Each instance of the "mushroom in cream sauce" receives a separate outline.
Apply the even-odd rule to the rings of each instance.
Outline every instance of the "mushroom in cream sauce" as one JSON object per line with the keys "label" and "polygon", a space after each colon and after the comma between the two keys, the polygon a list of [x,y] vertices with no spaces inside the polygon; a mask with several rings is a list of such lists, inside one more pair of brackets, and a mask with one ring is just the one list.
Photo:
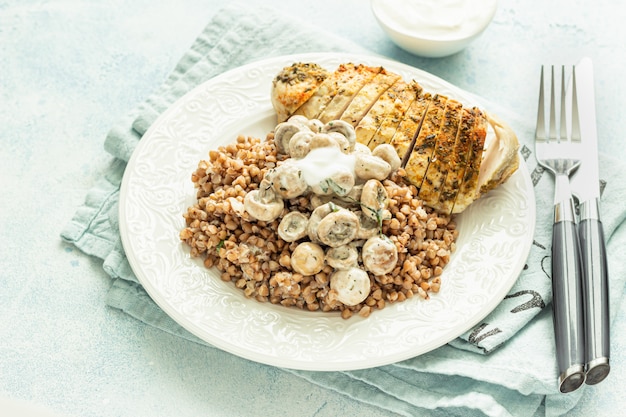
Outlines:
{"label": "mushroom in cream sauce", "polygon": [[382,159],[388,163],[391,168],[391,172],[396,171],[401,165],[401,160],[396,151],[394,147],[390,144],[381,144],[372,149],[372,155],[376,156]]}
{"label": "mushroom in cream sauce", "polygon": [[307,236],[307,231],[308,217],[304,214],[296,211],[285,214],[278,227],[278,233],[281,238],[287,242],[293,242]]}
{"label": "mushroom in cream sauce", "polygon": [[258,189],[247,193],[243,206],[250,215],[259,220],[269,221],[280,217],[284,209],[283,201],[303,196],[308,197],[308,206],[312,211],[310,215],[295,211],[285,214],[279,223],[278,236],[289,243],[305,239],[294,248],[290,258],[291,267],[295,272],[305,275],[316,275],[327,265],[334,269],[331,275],[331,288],[337,292],[339,302],[353,306],[361,302],[369,295],[370,283],[368,272],[374,275],[387,274],[394,269],[398,259],[397,247],[389,238],[381,234],[382,221],[389,218],[389,196],[382,182],[401,165],[393,145],[382,144],[372,150],[355,141],[354,128],[346,122],[334,121],[327,123],[297,115],[278,125],[274,137],[278,151],[291,156],[268,171]]}
{"label": "mushroom in cream sauce", "polygon": [[381,235],[370,238],[366,241],[362,249],[362,257],[363,263],[366,269],[375,275],[382,275],[390,273],[396,266],[398,259],[398,253],[396,245],[386,236]]}
{"label": "mushroom in cream sauce", "polygon": [[337,132],[344,136],[347,140],[349,145],[348,149],[351,151],[353,150],[356,143],[356,135],[354,127],[350,124],[344,121],[340,120],[335,120],[330,122],[329,122],[324,126],[323,131],[327,133],[332,132]]}
{"label": "mushroom in cream sauce", "polygon": [[321,246],[315,243],[309,242],[303,242],[296,247],[292,253],[291,258],[291,265],[294,270],[300,274],[310,276],[318,273],[324,268],[324,252]]}
{"label": "mushroom in cream sauce", "polygon": [[272,221],[279,217],[284,208],[284,203],[282,199],[276,195],[270,183],[265,179],[260,182],[259,189],[248,192],[244,198],[244,207],[248,214],[254,218],[261,221]]}
{"label": "mushroom in cream sauce", "polygon": [[384,218],[385,212],[389,204],[388,194],[385,188],[381,182],[375,179],[370,179],[364,184],[360,200],[362,209],[365,214],[377,222]]}
{"label": "mushroom in cream sauce", "polygon": [[337,292],[337,300],[348,306],[353,306],[362,302],[368,297],[371,286],[370,279],[366,271],[356,267],[351,267],[353,268],[336,270],[331,274],[330,281],[330,287]]}
{"label": "mushroom in cream sauce", "polygon": [[287,153],[289,148],[288,149],[289,142],[293,136],[301,130],[303,126],[291,120],[281,123],[275,128],[274,135],[274,140],[276,144],[278,151],[282,153]]}
{"label": "mushroom in cream sauce", "polygon": [[347,244],[356,238],[359,225],[358,217],[352,211],[345,209],[340,209],[325,216],[319,223],[317,227],[317,236],[320,241],[326,245],[332,247],[336,247]]}
{"label": "mushroom in cream sauce", "polygon": [[391,172],[391,165],[387,162],[379,157],[373,155],[357,152],[359,153],[355,153],[356,157],[355,166],[355,172],[358,178],[365,180],[373,179],[382,180],[388,177]]}
{"label": "mushroom in cream sauce", "polygon": [[277,194],[284,199],[289,199],[297,197],[305,193],[308,187],[308,185],[302,176],[302,172],[298,166],[288,161],[270,171],[264,177],[269,179],[276,194]]}
{"label": "mushroom in cream sauce", "polygon": [[328,248],[325,255],[325,262],[335,269],[348,269],[352,267],[358,267],[358,259],[359,255],[356,246],[349,244]]}
{"label": "mushroom in cream sauce", "polygon": [[293,158],[303,158],[309,153],[310,147],[310,143],[315,134],[309,130],[301,130],[292,136],[289,142],[288,147],[288,151],[289,155]]}
{"label": "mushroom in cream sauce", "polygon": [[329,202],[317,207],[312,213],[307,224],[307,231],[309,238],[312,242],[320,242],[318,235],[318,228],[319,224],[325,216],[333,212],[336,207],[334,204]]}

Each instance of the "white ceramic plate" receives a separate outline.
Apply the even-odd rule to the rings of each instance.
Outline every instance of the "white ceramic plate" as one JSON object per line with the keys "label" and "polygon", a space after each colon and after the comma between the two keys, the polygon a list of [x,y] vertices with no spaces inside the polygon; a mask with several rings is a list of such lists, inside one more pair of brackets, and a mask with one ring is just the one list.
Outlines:
{"label": "white ceramic plate", "polygon": [[263,137],[275,127],[276,120],[270,101],[271,80],[281,68],[297,61],[315,62],[331,70],[344,61],[383,66],[400,74],[407,80],[414,78],[428,91],[442,93],[470,104],[478,104],[471,95],[426,72],[378,57],[343,54],[306,54],[267,59],[229,71],[202,84],[181,98],[155,122],[138,145],[125,171],[120,198],[120,230],[124,247],[133,271],[154,301],[169,315],[187,330],[216,347],[254,361],[282,367],[319,371],[360,369],[392,363],[425,353],[454,339],[476,324],[497,306],[513,285],[522,269],[531,246],[535,219],[534,194],[529,175],[524,165],[505,184],[470,206],[457,220],[460,231],[457,248],[442,276],[441,291],[426,301],[416,297],[373,312],[367,320],[357,316],[345,321],[336,313],[307,312],[247,299],[234,285],[220,281],[217,271],[205,269],[199,260],[190,258],[188,248],[179,239],[179,232],[184,226],[183,212],[195,202],[195,192],[190,177],[199,160],[207,158],[209,150],[233,141],[240,134]]}

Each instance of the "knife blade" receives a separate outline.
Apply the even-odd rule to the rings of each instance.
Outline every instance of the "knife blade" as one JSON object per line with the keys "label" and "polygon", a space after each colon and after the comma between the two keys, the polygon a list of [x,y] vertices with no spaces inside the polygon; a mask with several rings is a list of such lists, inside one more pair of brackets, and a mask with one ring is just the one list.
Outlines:
{"label": "knife blade", "polygon": [[587,373],[586,383],[591,385],[601,382],[609,373],[610,344],[608,272],[605,243],[600,211],[600,187],[596,115],[594,85],[593,64],[590,58],[583,58],[575,67],[580,121],[581,143],[583,150],[581,165],[571,181],[572,191],[579,201],[579,222],[578,231],[582,256],[585,323],[585,353]]}

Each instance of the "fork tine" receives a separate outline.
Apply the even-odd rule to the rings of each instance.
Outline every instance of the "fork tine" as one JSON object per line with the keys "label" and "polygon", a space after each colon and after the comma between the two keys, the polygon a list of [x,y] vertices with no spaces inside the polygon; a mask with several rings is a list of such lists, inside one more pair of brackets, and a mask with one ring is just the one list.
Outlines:
{"label": "fork tine", "polygon": [[549,141],[557,141],[556,121],[555,92],[555,83],[554,70],[554,66],[551,66],[551,77],[550,98],[549,131]]}
{"label": "fork tine", "polygon": [[561,89],[560,112],[560,122],[559,141],[567,141],[568,137],[567,135],[566,114],[566,99],[565,76],[565,67],[564,64],[561,68]]}
{"label": "fork tine", "polygon": [[571,93],[572,97],[572,112],[571,110],[572,117],[571,136],[571,140],[575,142],[581,142],[580,126],[578,104],[577,96],[576,77],[576,68],[577,67],[573,66],[572,71],[572,89]]}
{"label": "fork tine", "polygon": [[546,137],[545,128],[545,117],[544,100],[545,102],[544,93],[544,67],[542,64],[541,68],[540,81],[539,96],[538,109],[536,130],[535,141],[545,141]]}

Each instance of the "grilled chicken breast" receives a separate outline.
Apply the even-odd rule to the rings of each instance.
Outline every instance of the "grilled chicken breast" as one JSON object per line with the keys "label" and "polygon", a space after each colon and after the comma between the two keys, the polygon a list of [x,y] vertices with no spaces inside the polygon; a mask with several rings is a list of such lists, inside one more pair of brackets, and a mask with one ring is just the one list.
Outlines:
{"label": "grilled chicken breast", "polygon": [[367,145],[378,129],[383,121],[393,109],[398,95],[404,91],[409,86],[403,80],[399,80],[379,96],[379,97],[362,117],[358,123],[347,118],[344,120],[354,125],[357,139],[358,142]]}
{"label": "grilled chicken breast", "polygon": [[354,97],[341,115],[340,119],[349,123],[357,127],[363,117],[367,114],[374,104],[378,101],[382,94],[386,91],[397,81],[401,78],[398,74],[390,73],[383,69],[369,82],[365,83],[360,90]]}
{"label": "grilled chicken breast", "polygon": [[439,201],[439,196],[444,187],[448,172],[456,170],[455,163],[458,163],[452,157],[458,135],[462,112],[462,103],[449,98],[442,116],[443,117],[432,156],[420,188],[418,196],[423,200],[434,201]]}
{"label": "grilled chicken breast", "polygon": [[316,93],[323,93],[319,87],[329,77],[329,72],[325,69],[314,63],[297,63],[285,68],[274,78],[271,93],[271,100],[279,121],[284,121],[296,111]]}
{"label": "grilled chicken breast", "polygon": [[435,95],[428,107],[422,124],[417,135],[412,151],[402,160],[406,160],[405,167],[408,177],[419,189],[424,181],[427,170],[433,155],[440,131],[444,113],[447,97],[440,95]]}
{"label": "grilled chicken breast", "polygon": [[466,165],[462,184],[457,195],[453,208],[452,213],[458,213],[462,211],[477,198],[479,194],[478,189],[478,180],[479,172],[482,162],[482,155],[484,151],[484,146],[487,130],[487,121],[481,110],[477,108],[472,108],[475,114],[474,123],[471,129],[471,146],[470,155]]}
{"label": "grilled chicken breast", "polygon": [[452,153],[449,155],[448,164],[450,168],[447,173],[444,183],[439,193],[439,197],[437,202],[432,205],[442,212],[452,213],[457,196],[463,181],[468,160],[471,152],[472,144],[472,138],[471,131],[473,127],[475,117],[474,112],[465,108],[461,108],[461,118],[457,135]]}
{"label": "grilled chicken breast", "polygon": [[[400,122],[404,119],[408,109],[420,96],[422,92],[422,88],[417,83],[413,82],[405,89],[397,95],[392,108],[385,118],[382,119],[380,124],[377,129],[371,129],[376,131],[368,142],[361,142],[372,149],[381,144],[390,142],[399,126]],[[363,120],[369,116],[367,114]],[[356,127],[358,131],[359,126]]]}
{"label": "grilled chicken breast", "polygon": [[432,104],[433,100],[428,93],[413,101],[407,110],[403,118],[400,122],[390,142],[401,159],[403,166],[408,158],[412,155],[412,150],[416,132],[418,132],[424,123],[428,124],[430,115],[427,111]]}
{"label": "grilled chicken breast", "polygon": [[415,81],[402,80],[400,76],[383,68],[349,63],[340,65],[332,73],[312,63],[295,63],[283,69],[275,78],[272,87],[272,102],[280,123],[297,114],[327,122],[340,119],[355,127],[357,141],[372,149],[383,143],[392,145],[401,159],[409,181],[415,185],[424,204],[442,213],[453,214],[461,212],[477,199],[504,182],[516,171],[519,165],[518,152],[519,144],[514,132],[500,119],[476,107],[468,107],[456,100],[433,92],[427,92]]}
{"label": "grilled chicken breast", "polygon": [[334,120],[340,119],[348,106],[355,99],[362,87],[374,79],[375,77],[382,69],[381,67],[376,68],[360,65],[355,68],[354,76],[350,77],[348,81],[339,86],[337,92],[332,99],[317,117],[320,120],[324,123]]}

